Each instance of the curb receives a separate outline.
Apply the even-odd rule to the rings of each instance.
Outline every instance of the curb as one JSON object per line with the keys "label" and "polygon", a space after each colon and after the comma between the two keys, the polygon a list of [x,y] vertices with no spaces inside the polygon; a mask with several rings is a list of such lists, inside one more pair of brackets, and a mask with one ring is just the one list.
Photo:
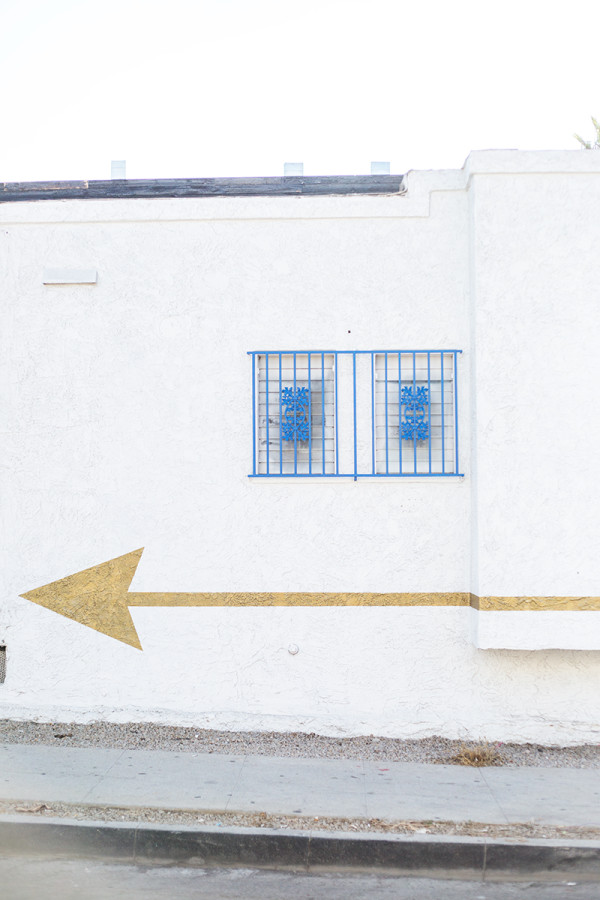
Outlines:
{"label": "curb", "polygon": [[0,816],[0,857],[45,856],[77,858],[94,858],[138,864],[165,864],[183,866],[205,866],[212,865],[301,870],[351,869],[357,871],[411,873],[451,873],[456,876],[491,878],[543,875],[588,877],[600,880],[600,841],[521,840],[517,842],[484,838],[447,836],[308,832],[253,828],[227,828],[113,823],[50,818],[42,822],[35,817]]}

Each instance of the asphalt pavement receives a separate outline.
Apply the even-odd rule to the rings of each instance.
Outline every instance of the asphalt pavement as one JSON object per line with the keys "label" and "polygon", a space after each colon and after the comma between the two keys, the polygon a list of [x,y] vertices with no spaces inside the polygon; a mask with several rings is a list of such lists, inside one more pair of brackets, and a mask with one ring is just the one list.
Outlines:
{"label": "asphalt pavement", "polygon": [[111,900],[118,897],[130,900],[257,900],[407,900],[536,900],[599,900],[600,889],[597,884],[567,880],[558,883],[530,882],[489,882],[373,875],[288,873],[235,868],[219,869],[152,867],[109,864],[90,860],[0,859],[0,880],[4,900]]}

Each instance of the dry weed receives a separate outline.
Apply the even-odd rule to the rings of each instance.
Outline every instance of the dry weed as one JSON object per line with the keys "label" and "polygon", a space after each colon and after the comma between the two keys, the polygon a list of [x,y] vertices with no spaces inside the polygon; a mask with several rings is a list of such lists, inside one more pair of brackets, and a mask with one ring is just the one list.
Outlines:
{"label": "dry weed", "polygon": [[487,742],[473,747],[469,747],[462,745],[458,753],[448,759],[448,762],[452,764],[476,767],[495,766],[503,765],[504,761],[502,757],[495,747]]}

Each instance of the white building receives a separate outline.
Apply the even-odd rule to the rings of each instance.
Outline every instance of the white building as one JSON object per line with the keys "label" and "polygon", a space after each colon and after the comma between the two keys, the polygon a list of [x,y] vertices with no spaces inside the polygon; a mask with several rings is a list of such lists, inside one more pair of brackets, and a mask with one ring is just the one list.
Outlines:
{"label": "white building", "polygon": [[[600,732],[600,480],[596,472],[600,434],[600,154],[586,151],[543,152],[487,151],[472,153],[462,170],[344,178],[223,179],[3,185],[0,207],[3,579],[0,632],[7,677],[0,686],[0,716],[67,720],[150,720],[208,727],[572,742],[597,740]],[[71,583],[52,584],[89,568]]]}

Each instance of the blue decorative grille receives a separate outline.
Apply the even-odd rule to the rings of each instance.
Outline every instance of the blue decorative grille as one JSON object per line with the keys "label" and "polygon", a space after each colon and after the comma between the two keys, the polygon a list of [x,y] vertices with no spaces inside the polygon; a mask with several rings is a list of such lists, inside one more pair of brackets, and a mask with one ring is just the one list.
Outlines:
{"label": "blue decorative grille", "polygon": [[411,440],[409,439],[426,440],[429,434],[429,425],[425,418],[429,407],[429,393],[427,388],[423,386],[419,387],[408,386],[401,389],[401,405],[404,409],[403,418],[400,425],[402,439]]}
{"label": "blue decorative grille", "polygon": [[308,417],[309,411],[309,402],[308,387],[298,388],[283,388],[281,392],[281,436],[283,441],[304,441],[309,439],[309,433],[310,425]]}

